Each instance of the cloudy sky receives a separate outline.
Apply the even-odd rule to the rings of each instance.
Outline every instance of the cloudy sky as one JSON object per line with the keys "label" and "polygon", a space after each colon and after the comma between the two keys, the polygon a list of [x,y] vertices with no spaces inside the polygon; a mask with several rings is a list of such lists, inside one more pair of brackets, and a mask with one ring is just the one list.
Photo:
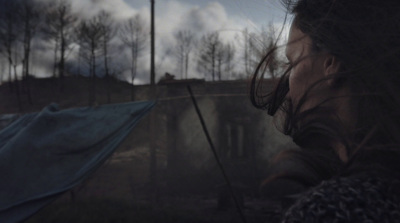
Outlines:
{"label": "cloudy sky", "polygon": [[[242,20],[245,21],[247,20],[261,24],[266,22],[266,20],[271,20],[273,19],[278,20],[282,19],[283,11],[278,0],[217,0],[219,1],[211,0],[178,0],[174,1],[166,0],[155,0],[157,12],[162,12],[166,5],[174,4],[183,6],[187,9],[188,8],[206,8],[211,4],[215,3],[219,3],[222,7],[221,9],[232,19]],[[150,0],[125,0],[123,1],[134,8],[148,8],[150,4]],[[176,8],[177,12],[183,8]]]}
{"label": "cloudy sky", "polygon": [[[158,80],[166,72],[176,74],[177,70],[177,63],[171,52],[172,52],[176,44],[174,34],[180,30],[191,30],[199,36],[212,32],[218,31],[222,39],[226,42],[238,42],[237,37],[245,27],[255,32],[262,30],[262,26],[266,26],[272,22],[278,27],[281,25],[284,18],[284,10],[278,0],[164,0],[155,0],[156,22],[156,74]],[[150,22],[150,0],[67,0],[71,2],[73,10],[82,18],[89,18],[95,15],[102,10],[109,11],[116,21],[122,22],[138,13],[149,24]],[[148,75],[150,66],[150,49],[146,49],[140,59],[139,74],[135,81],[136,84],[148,83],[149,79]],[[121,48],[114,57],[115,66],[123,66],[121,61],[129,57],[129,52]],[[204,75],[198,73],[196,69],[195,60],[193,54],[190,68],[189,77],[204,78]],[[240,46],[235,50],[237,51],[236,62],[240,67]],[[122,75],[129,79],[129,69],[127,68]],[[47,58],[51,59],[53,54],[49,53]],[[48,2],[52,0],[39,0],[44,2]],[[39,58],[46,58],[45,55]],[[40,71],[44,73],[47,71]]]}

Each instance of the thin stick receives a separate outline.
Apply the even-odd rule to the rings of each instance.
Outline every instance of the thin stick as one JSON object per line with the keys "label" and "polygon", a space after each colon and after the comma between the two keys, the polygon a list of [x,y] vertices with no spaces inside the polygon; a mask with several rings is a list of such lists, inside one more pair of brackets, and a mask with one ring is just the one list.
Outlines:
{"label": "thin stick", "polygon": [[197,104],[196,100],[194,96],[191,88],[189,84],[187,87],[199,118],[205,134],[207,138],[208,142],[216,160],[219,167],[228,186],[228,188],[233,199],[240,216],[243,222],[243,223],[247,223],[246,219],[235,195],[230,181],[226,173],[217,153],[210,136],[205,123],[202,115]]}

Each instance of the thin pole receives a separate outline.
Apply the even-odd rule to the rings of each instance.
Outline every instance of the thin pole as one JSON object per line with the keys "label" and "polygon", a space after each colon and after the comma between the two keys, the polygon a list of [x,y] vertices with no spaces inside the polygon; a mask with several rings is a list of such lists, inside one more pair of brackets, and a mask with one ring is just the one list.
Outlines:
{"label": "thin pole", "polygon": [[151,2],[151,64],[150,83],[152,86],[155,85],[155,24],[154,19],[155,9],[154,11],[155,0],[150,0]]}
{"label": "thin pole", "polygon": [[[157,164],[157,154],[155,141],[156,117],[155,113],[153,110],[150,115],[150,119],[149,128],[151,142],[150,143],[150,178],[151,188],[153,196],[152,203],[153,201],[153,208],[158,202],[158,187]],[[151,100],[156,100],[156,96],[155,73],[155,28],[154,19],[155,9],[154,11],[155,0],[150,0],[151,4],[151,62],[150,67],[151,65],[150,72],[150,96]]]}
{"label": "thin pole", "polygon": [[233,190],[232,185],[219,158],[211,138],[208,131],[202,115],[197,104],[197,102],[194,96],[191,88],[189,84],[187,87],[196,111],[200,120],[203,130],[206,136],[211,149],[224,178],[235,204],[243,223],[247,222],[242,210],[236,197]]}

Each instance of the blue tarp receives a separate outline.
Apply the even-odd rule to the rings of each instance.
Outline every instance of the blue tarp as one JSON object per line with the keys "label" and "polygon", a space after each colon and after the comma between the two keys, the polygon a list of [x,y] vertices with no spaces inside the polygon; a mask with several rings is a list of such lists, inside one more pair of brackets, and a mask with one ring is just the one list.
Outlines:
{"label": "blue tarp", "polygon": [[0,222],[2,223],[22,221],[52,201],[59,195],[75,186],[81,182],[105,161],[145,114],[149,112],[154,105],[154,102],[136,102],[132,103],[109,105],[94,107],[59,110],[56,105],[50,105],[39,113],[27,114],[22,116],[0,131]]}

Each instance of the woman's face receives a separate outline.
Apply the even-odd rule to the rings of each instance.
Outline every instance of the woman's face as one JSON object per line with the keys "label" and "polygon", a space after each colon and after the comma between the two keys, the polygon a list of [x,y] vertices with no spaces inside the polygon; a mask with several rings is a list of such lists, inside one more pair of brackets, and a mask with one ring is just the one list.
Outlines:
{"label": "woman's face", "polygon": [[[301,99],[307,93],[305,100],[297,112],[301,112],[312,108],[324,102],[324,106],[327,106],[333,109],[340,121],[347,129],[352,129],[353,125],[352,120],[356,120],[351,115],[349,98],[344,96],[348,95],[348,89],[345,85],[341,86],[333,86],[333,79],[327,79],[331,75],[336,74],[339,70],[340,64],[335,57],[328,53],[323,51],[315,53],[312,49],[312,41],[310,37],[304,33],[294,25],[292,25],[286,50],[286,55],[292,67],[289,77],[289,91],[287,97],[292,101],[294,110],[296,109]],[[342,161],[347,161],[347,157],[344,145],[338,143],[333,145]]]}
{"label": "woman's face", "polygon": [[300,99],[303,97],[307,90],[311,89],[307,94],[306,100],[299,110],[302,111],[309,109],[315,106],[323,100],[322,94],[329,95],[331,94],[327,90],[329,89],[326,81],[322,81],[318,84],[310,89],[311,86],[325,77],[325,69],[324,65],[328,55],[327,53],[313,52],[312,47],[312,41],[310,37],[304,33],[293,24],[289,34],[289,38],[286,49],[286,56],[290,64],[293,66],[289,76],[289,91],[288,96],[291,100],[295,109],[298,104]]}

